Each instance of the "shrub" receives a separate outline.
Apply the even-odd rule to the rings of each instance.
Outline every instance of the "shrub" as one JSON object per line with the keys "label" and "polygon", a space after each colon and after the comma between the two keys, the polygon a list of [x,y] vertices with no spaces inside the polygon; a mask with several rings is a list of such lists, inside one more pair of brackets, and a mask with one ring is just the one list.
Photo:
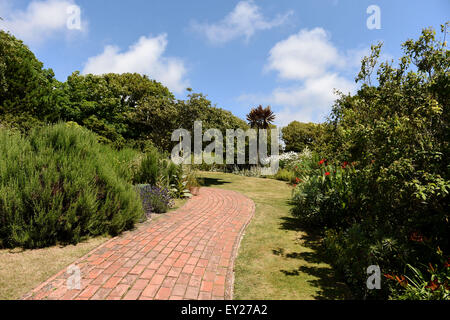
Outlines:
{"label": "shrub", "polygon": [[179,166],[175,173],[171,178],[170,191],[174,198],[190,198],[193,196],[190,192],[188,184],[189,182],[188,177],[189,171],[187,172],[188,174],[185,173],[183,167]]}
{"label": "shrub", "polygon": [[295,173],[294,172],[287,169],[281,168],[281,170],[280,168],[275,176],[275,177],[277,180],[286,181],[286,182],[295,183],[296,181]]}
{"label": "shrub", "polygon": [[[356,210],[363,210],[364,202],[359,196],[363,191],[364,173],[350,166],[332,165],[326,165],[323,159],[316,164],[316,168],[298,169],[301,172],[310,172],[306,175],[303,175],[293,193],[292,202],[296,205],[293,209],[293,214],[299,218],[301,222],[309,226],[322,227],[345,228],[356,222],[361,218]],[[349,211],[355,214],[348,215]]]}
{"label": "shrub", "polygon": [[142,200],[144,209],[147,214],[154,213],[163,213],[167,212],[169,208],[171,208],[174,204],[173,200],[168,189],[165,187],[154,186],[146,184],[144,185],[142,184],[137,186]]}
{"label": "shrub", "polygon": [[450,288],[449,284],[450,278],[450,261],[442,259],[440,265],[434,265],[429,264],[428,266],[423,265],[421,269],[426,269],[428,276],[423,274],[419,269],[407,264],[407,266],[413,275],[412,277],[386,274],[384,276],[396,284],[392,291],[391,299],[400,300],[450,300]]}
{"label": "shrub", "polygon": [[0,129],[0,247],[14,247],[19,246],[27,248],[42,247],[60,243],[76,243],[87,237],[108,233],[114,235],[132,227],[141,217],[143,212],[139,196],[124,175],[126,169],[117,160],[117,152],[107,146],[101,145],[97,142],[97,136],[85,129],[60,124],[32,130],[29,136],[25,137],[6,129]]}
{"label": "shrub", "polygon": [[134,178],[134,182],[140,184],[148,184],[155,185],[158,183],[161,176],[160,160],[160,156],[158,152],[154,149],[145,154],[141,161],[138,169]]}
{"label": "shrub", "polygon": [[[450,155],[448,121],[450,52],[446,44],[436,40],[434,29],[424,29],[418,41],[408,40],[403,45],[405,56],[400,59],[398,68],[388,62],[377,64],[382,45],[373,46],[371,55],[363,59],[361,70],[356,80],[364,83],[355,95],[343,95],[336,101],[327,125],[325,136],[329,138],[321,152],[334,161],[321,161],[323,168],[319,172],[314,167],[306,168],[305,183],[298,186],[292,197],[296,205],[294,212],[302,222],[326,230],[324,244],[332,265],[343,274],[357,297],[389,297],[389,291],[367,290],[365,268],[372,264],[379,265],[383,273],[396,275],[401,279],[411,279],[419,274],[407,265],[414,266],[421,274],[425,273],[424,265],[439,263],[440,257],[435,251],[441,251],[444,257],[448,257],[450,247],[449,238],[449,210],[450,168],[447,160]],[[436,298],[422,290],[424,281],[417,280],[415,288],[401,287],[395,289],[397,298],[408,297]],[[377,86],[371,85],[371,74],[377,74]],[[342,165],[348,169],[339,168],[339,162],[350,161],[353,166]]]}

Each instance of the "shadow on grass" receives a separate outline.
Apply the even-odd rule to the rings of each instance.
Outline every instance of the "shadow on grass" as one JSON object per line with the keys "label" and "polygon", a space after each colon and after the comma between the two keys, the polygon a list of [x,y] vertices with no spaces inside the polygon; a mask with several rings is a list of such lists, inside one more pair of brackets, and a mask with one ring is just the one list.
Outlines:
{"label": "shadow on grass", "polygon": [[222,185],[232,183],[221,179],[213,178],[200,177],[199,180],[201,186],[207,187],[217,185]]}
{"label": "shadow on grass", "polygon": [[318,293],[314,298],[321,300],[352,299],[349,289],[336,275],[333,269],[329,267],[318,266],[321,264],[329,264],[321,246],[321,237],[316,233],[301,227],[297,219],[290,217],[283,217],[280,225],[280,229],[301,232],[301,237],[297,239],[300,245],[311,250],[307,252],[284,252],[283,247],[273,251],[274,255],[279,255],[289,259],[298,259],[306,262],[311,266],[301,266],[296,269],[290,270],[279,270],[286,276],[299,276],[301,273],[313,276],[315,280],[307,280],[310,284],[318,289]]}

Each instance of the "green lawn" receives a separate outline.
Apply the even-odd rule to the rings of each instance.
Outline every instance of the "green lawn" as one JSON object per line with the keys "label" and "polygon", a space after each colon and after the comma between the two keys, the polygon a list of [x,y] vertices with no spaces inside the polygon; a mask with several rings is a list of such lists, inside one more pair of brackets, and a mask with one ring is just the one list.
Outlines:
{"label": "green lawn", "polygon": [[291,194],[291,187],[284,182],[271,179],[251,178],[230,174],[206,172],[199,172],[198,177],[203,180],[204,186],[238,191],[252,199],[256,205],[255,215],[248,227],[241,243],[235,267],[235,278],[234,299],[274,299],[278,300],[293,299],[347,299],[351,297],[347,287],[336,279],[333,271],[329,265],[325,263],[318,249],[319,238],[301,229],[289,212],[290,208],[289,201]]}

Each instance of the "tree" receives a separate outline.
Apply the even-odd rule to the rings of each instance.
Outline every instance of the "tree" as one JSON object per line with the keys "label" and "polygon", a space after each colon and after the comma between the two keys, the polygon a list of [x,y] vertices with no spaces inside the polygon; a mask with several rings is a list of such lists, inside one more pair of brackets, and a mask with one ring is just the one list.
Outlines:
{"label": "tree", "polygon": [[55,99],[54,90],[60,83],[55,79],[52,69],[43,69],[43,63],[39,61],[26,45],[9,33],[0,30],[0,117],[8,120],[12,122],[24,122],[18,118],[27,119],[35,119],[35,121],[47,121],[54,118],[58,108],[58,101]]}
{"label": "tree", "polygon": [[131,114],[138,111],[143,105],[148,106],[149,99],[161,99],[169,103],[174,103],[174,96],[167,88],[158,82],[150,79],[146,76],[134,73],[95,75],[82,75],[78,72],[74,72],[63,85],[63,90],[67,100],[64,109],[60,111],[62,119],[66,121],[74,121],[99,134],[105,142],[112,142],[120,146],[129,141],[142,138],[141,126],[136,127],[136,121]]}
{"label": "tree", "polygon": [[292,151],[297,152],[301,152],[306,147],[313,149],[320,136],[321,132],[321,125],[313,123],[304,123],[296,121],[292,121],[288,126],[282,128],[282,139],[285,144],[285,151],[287,152]]}
{"label": "tree", "polygon": [[250,112],[246,117],[249,124],[252,128],[264,129],[268,129],[275,119],[276,118],[275,114],[271,111],[271,107],[269,106],[268,105],[265,109],[260,105],[256,108],[252,108]]}

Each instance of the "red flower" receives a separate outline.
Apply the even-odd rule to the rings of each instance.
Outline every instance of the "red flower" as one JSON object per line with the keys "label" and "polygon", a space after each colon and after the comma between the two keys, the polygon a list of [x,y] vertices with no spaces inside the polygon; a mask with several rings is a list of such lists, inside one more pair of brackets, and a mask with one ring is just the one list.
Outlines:
{"label": "red flower", "polygon": [[345,160],[342,165],[342,168],[345,169],[348,164],[347,160],[346,162]]}
{"label": "red flower", "polygon": [[330,174],[330,172],[325,172],[325,176],[329,176]]}
{"label": "red flower", "polygon": [[323,159],[319,161],[319,165],[321,165],[327,160]]}
{"label": "red flower", "polygon": [[296,178],[296,183],[299,183],[300,181],[300,180],[297,176]]}
{"label": "red flower", "polygon": [[444,265],[444,267],[449,268],[450,266],[450,257]]}

